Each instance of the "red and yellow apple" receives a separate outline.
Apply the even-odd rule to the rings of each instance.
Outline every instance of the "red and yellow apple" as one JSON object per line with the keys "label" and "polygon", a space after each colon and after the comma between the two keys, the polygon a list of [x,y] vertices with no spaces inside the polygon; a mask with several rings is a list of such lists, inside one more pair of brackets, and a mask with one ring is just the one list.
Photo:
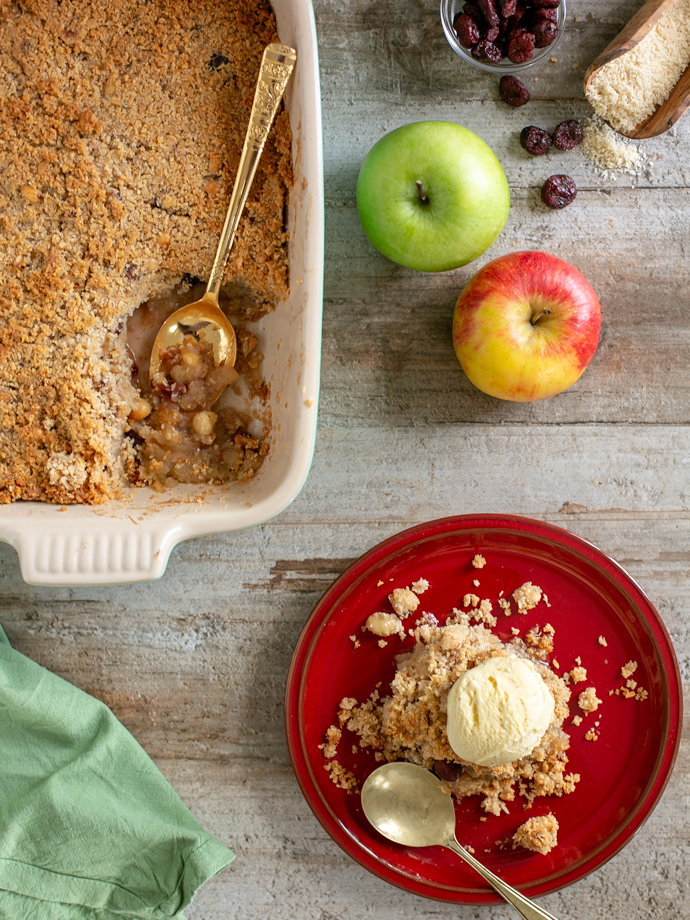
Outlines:
{"label": "red and yellow apple", "polygon": [[510,401],[527,402],[542,399],[564,391],[579,379],[596,351],[600,333],[600,306],[596,293],[581,273],[567,262],[550,254],[532,251],[510,253],[492,261],[475,274],[459,296],[454,312],[453,333],[455,352],[466,374],[475,386],[489,395]]}

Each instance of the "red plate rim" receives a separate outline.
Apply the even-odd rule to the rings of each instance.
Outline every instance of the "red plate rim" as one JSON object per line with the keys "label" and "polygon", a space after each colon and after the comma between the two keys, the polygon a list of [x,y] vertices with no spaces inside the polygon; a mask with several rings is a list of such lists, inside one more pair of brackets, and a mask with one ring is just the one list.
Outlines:
{"label": "red plate rim", "polygon": [[475,514],[448,517],[413,526],[397,533],[368,550],[334,581],[316,605],[304,627],[293,655],[286,688],[285,725],[289,753],[297,780],[312,811],[332,839],[354,860],[378,877],[404,890],[424,897],[447,902],[472,904],[501,902],[501,897],[490,891],[483,893],[449,892],[421,879],[405,876],[381,861],[374,853],[352,837],[346,826],[336,817],[311,778],[311,769],[304,749],[300,715],[304,669],[324,622],[324,611],[330,611],[355,580],[397,550],[408,547],[412,542],[449,533],[474,529],[512,531],[553,540],[562,548],[577,554],[601,569],[629,594],[636,608],[644,613],[644,623],[658,651],[667,683],[667,703],[663,742],[652,775],[643,794],[614,839],[605,843],[574,870],[553,879],[519,887],[530,896],[541,896],[557,891],[583,878],[606,863],[626,845],[643,825],[657,804],[670,778],[678,751],[682,718],[682,687],[678,663],[669,634],[656,608],[644,591],[620,564],[589,541],[558,526],[518,515]]}

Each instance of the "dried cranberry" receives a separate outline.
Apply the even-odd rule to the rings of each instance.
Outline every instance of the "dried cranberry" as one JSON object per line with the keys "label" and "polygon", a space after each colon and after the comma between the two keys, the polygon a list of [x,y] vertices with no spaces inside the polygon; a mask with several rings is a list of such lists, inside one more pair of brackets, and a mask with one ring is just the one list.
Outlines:
{"label": "dried cranberry", "polygon": [[531,13],[531,21],[535,24],[540,21],[550,21],[557,25],[558,19],[558,15],[556,9],[547,9],[544,8],[540,9],[534,9]]}
{"label": "dried cranberry", "polygon": [[549,46],[555,40],[558,35],[558,28],[554,23],[547,21],[538,21],[533,27],[533,32],[535,36],[535,44],[537,48],[541,48]]}
{"label": "dried cranberry", "polygon": [[498,27],[500,20],[497,4],[497,0],[477,0],[478,5],[487,24],[492,27]]}
{"label": "dried cranberry", "polygon": [[477,23],[483,18],[481,11],[479,7],[476,3],[470,2],[466,2],[463,7],[463,13],[469,16]]}
{"label": "dried cranberry", "polygon": [[453,26],[459,42],[464,48],[471,48],[479,42],[481,37],[479,29],[476,22],[469,16],[465,14],[460,14],[454,19]]}
{"label": "dried cranberry", "polygon": [[440,780],[451,783],[456,781],[461,778],[463,770],[461,765],[453,763],[449,761],[441,760],[434,760],[434,771]]}
{"label": "dried cranberry", "polygon": [[506,46],[514,38],[520,35],[527,34],[528,30],[520,25],[512,25],[507,32],[505,36]]}
{"label": "dried cranberry", "polygon": [[524,6],[517,4],[514,16],[512,17],[516,23],[521,21],[526,14],[526,10]]}
{"label": "dried cranberry", "polygon": [[501,62],[502,56],[501,50],[494,44],[488,41],[482,40],[472,49],[473,56],[480,60],[486,60],[495,63]]}
{"label": "dried cranberry", "polygon": [[523,148],[533,156],[540,156],[546,154],[552,145],[552,139],[550,134],[546,131],[535,126],[528,126],[523,129],[520,135],[520,143]]}
{"label": "dried cranberry", "polygon": [[517,4],[517,0],[499,0],[500,4],[500,13],[502,17],[506,18],[514,16],[516,12]]}
{"label": "dried cranberry", "polygon": [[515,77],[511,75],[505,75],[500,79],[499,86],[499,93],[502,100],[513,107],[519,107],[525,105],[530,99],[530,94],[526,87]]}
{"label": "dried cranberry", "polygon": [[532,57],[536,43],[534,34],[529,32],[515,35],[508,40],[507,54],[508,58],[514,63],[519,64],[529,61]]}
{"label": "dried cranberry", "polygon": [[568,206],[575,199],[577,192],[576,184],[572,178],[566,175],[553,175],[547,179],[542,188],[541,193],[542,200],[549,208],[556,209],[562,209]]}
{"label": "dried cranberry", "polygon": [[568,120],[559,124],[554,131],[553,136],[553,142],[557,149],[562,150],[571,150],[580,144],[583,138],[583,129],[581,124],[575,120]]}
{"label": "dried cranberry", "polygon": [[558,8],[560,4],[560,0],[531,0],[533,6],[537,8],[546,8],[553,9]]}
{"label": "dried cranberry", "polygon": [[208,66],[212,71],[216,71],[229,62],[228,58],[221,54],[214,54],[208,62]]}
{"label": "dried cranberry", "polygon": [[500,29],[497,27],[487,27],[482,30],[482,39],[495,44],[500,34]]}

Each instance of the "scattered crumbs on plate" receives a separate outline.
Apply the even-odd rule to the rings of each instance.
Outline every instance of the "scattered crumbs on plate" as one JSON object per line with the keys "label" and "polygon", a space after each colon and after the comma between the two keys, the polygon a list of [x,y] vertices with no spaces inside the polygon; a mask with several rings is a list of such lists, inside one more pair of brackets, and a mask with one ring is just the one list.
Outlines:
{"label": "scattered crumbs on plate", "polygon": [[342,736],[342,730],[335,725],[331,725],[326,729],[325,736],[325,742],[317,746],[322,750],[324,758],[331,760],[336,756],[337,750],[337,745],[340,741]]}
{"label": "scattered crumbs on plate", "polygon": [[576,725],[577,726],[581,725],[582,721],[583,721],[583,717],[579,715],[575,715],[572,720],[572,724]]}
{"label": "scattered crumbs on plate", "polygon": [[408,588],[395,588],[388,598],[396,614],[401,618],[405,618],[416,611],[419,606],[420,601],[416,594]]}
{"label": "scattered crumbs on plate", "polygon": [[358,783],[356,778],[351,772],[346,769],[337,761],[332,761],[324,765],[324,769],[329,773],[329,778],[333,784],[349,793],[353,792],[357,789]]}
{"label": "scattered crumbs on plate", "polygon": [[560,665],[558,661],[556,659],[552,659],[552,661],[551,663],[553,668],[560,669]]}
{"label": "scattered crumbs on plate", "polygon": [[479,569],[483,568],[486,564],[486,559],[480,554],[476,554],[472,560],[472,566]]}
{"label": "scattered crumbs on plate", "polygon": [[386,648],[387,644],[385,640],[383,639],[379,639],[377,645],[378,643],[379,648]]}
{"label": "scattered crumbs on plate", "polygon": [[516,603],[518,608],[518,613],[525,614],[536,606],[542,598],[542,591],[540,587],[534,585],[530,582],[526,582],[514,591],[512,596]]}
{"label": "scattered crumbs on plate", "polygon": [[634,672],[638,666],[638,662],[631,660],[626,663],[621,669],[621,675],[625,678],[629,678]]}
{"label": "scattered crumbs on plate", "polygon": [[579,694],[578,701],[578,706],[587,714],[596,711],[602,702],[596,695],[596,689],[593,687],[589,687]]}
{"label": "scattered crumbs on plate", "polygon": [[591,727],[586,733],[584,737],[587,741],[593,742],[599,740],[599,734]]}
{"label": "scattered crumbs on plate", "polygon": [[604,647],[607,647],[607,642],[606,638],[602,635],[601,634],[598,638],[598,644]]}
{"label": "scattered crumbs on plate", "polygon": [[421,578],[411,584],[411,589],[415,594],[420,595],[424,593],[429,587],[429,581],[423,578]]}
{"label": "scattered crumbs on plate", "polygon": [[511,627],[511,632],[514,636],[518,636],[520,632],[519,628],[515,627]]}
{"label": "scattered crumbs on plate", "polygon": [[463,606],[466,607],[472,605],[472,607],[476,607],[479,605],[480,599],[476,594],[471,594],[469,593],[464,595],[463,600]]}
{"label": "scattered crumbs on plate", "polygon": [[383,585],[385,583],[381,580],[380,579],[377,583],[377,587],[379,587]]}
{"label": "scattered crumbs on plate", "polygon": [[511,608],[510,601],[500,596],[499,595],[498,605],[503,609],[506,616],[511,616],[512,612]]}

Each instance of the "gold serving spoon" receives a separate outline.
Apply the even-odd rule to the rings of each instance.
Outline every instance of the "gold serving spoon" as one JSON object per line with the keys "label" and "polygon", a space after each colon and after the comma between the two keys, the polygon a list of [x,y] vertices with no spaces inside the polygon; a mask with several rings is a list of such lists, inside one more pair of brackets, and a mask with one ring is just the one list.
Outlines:
{"label": "gold serving spoon", "polygon": [[230,322],[218,305],[223,275],[236,230],[273,120],[296,61],[296,52],[290,47],[275,43],[267,46],[263,55],[248,127],[224,225],[205,293],[201,299],[175,311],[160,328],[152,348],[149,377],[152,386],[157,376],[161,380],[161,352],[172,345],[181,343],[188,334],[212,344],[216,368],[226,368],[228,373],[217,375],[217,392],[210,404],[214,403],[228,385],[239,377],[234,368],[237,348],[235,332]]}
{"label": "gold serving spoon", "polygon": [[405,847],[423,847],[439,845],[451,849],[471,866],[526,920],[557,920],[554,916],[512,887],[489,870],[458,843],[455,835],[456,819],[452,797],[442,790],[440,780],[427,769],[407,762],[392,762],[378,768],[365,780],[361,795],[362,808],[368,820],[383,836]]}

